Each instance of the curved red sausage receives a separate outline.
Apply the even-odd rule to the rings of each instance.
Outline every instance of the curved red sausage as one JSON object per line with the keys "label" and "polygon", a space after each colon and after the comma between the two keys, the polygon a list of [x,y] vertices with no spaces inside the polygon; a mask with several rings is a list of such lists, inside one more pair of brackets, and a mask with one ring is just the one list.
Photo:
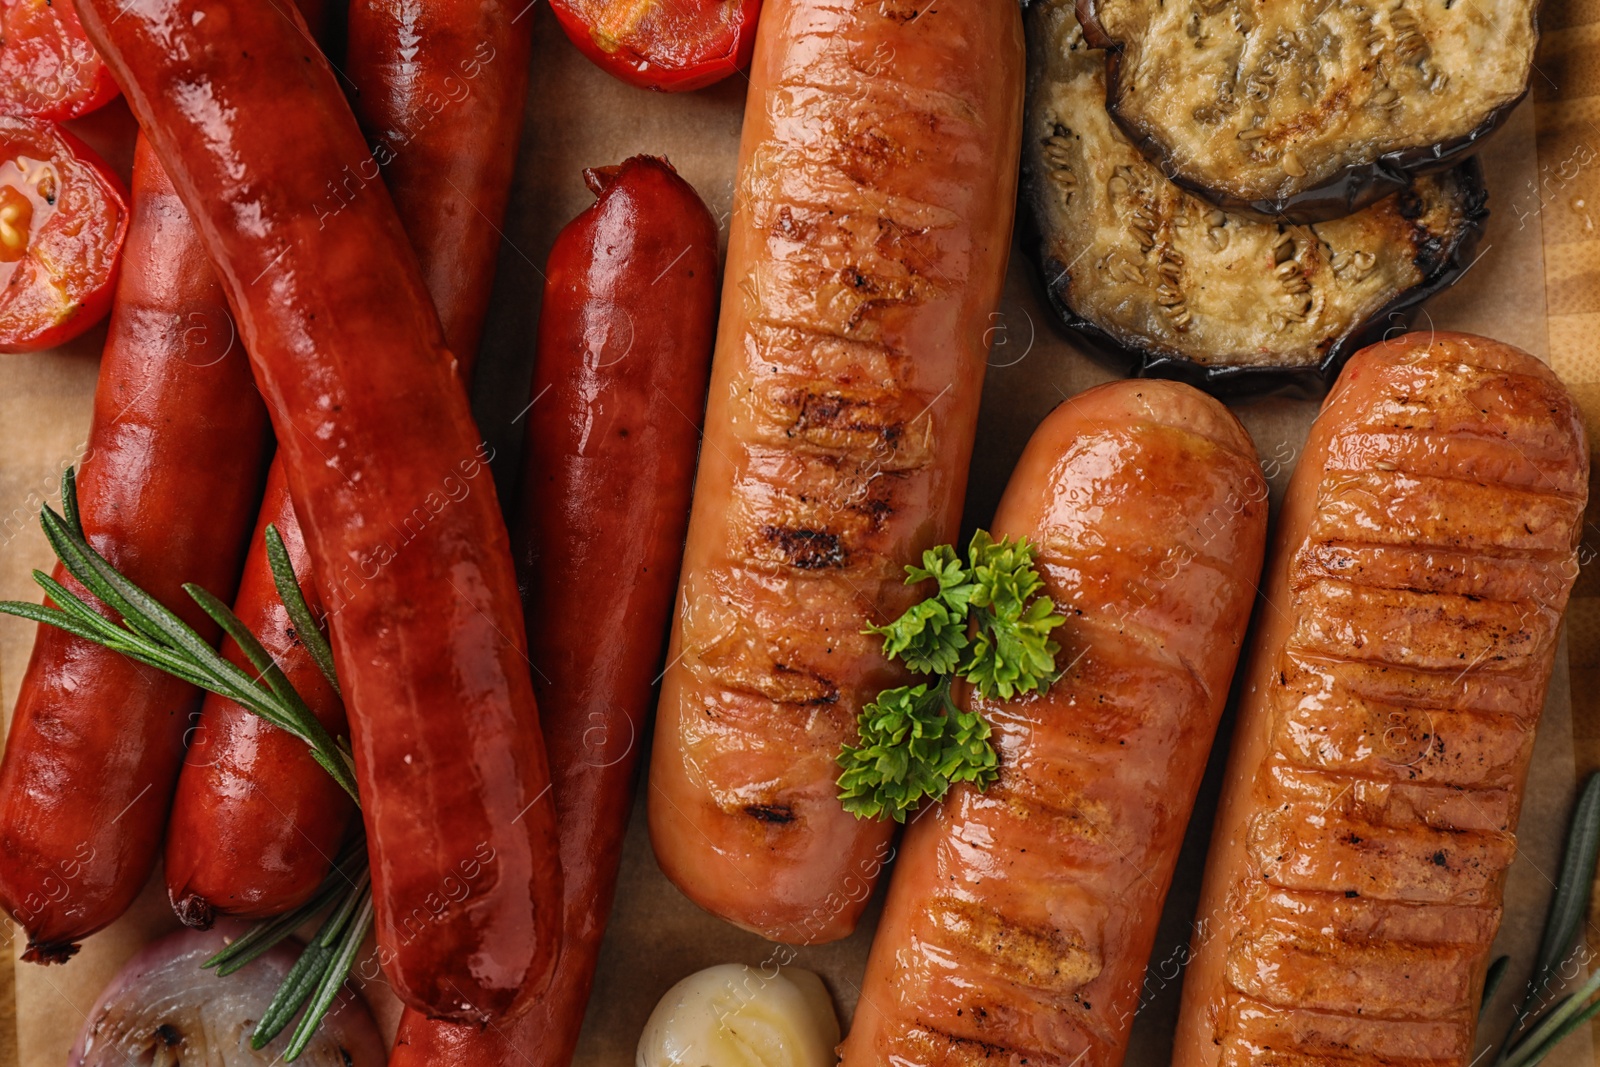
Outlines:
{"label": "curved red sausage", "polygon": [[550,988],[514,1023],[487,1029],[436,1022],[406,1013],[389,1067],[567,1067],[577,1043],[611,903],[686,529],[718,302],[716,225],[692,187],[661,160],[638,156],[616,167],[585,173],[599,200],[561,231],[547,263],[517,541],[541,719],[550,755],[564,880],[564,920],[560,959]]}
{"label": "curved red sausage", "polygon": [[[224,298],[193,224],[143,138],[136,151],[128,238],[96,391],[93,417],[78,479],[79,505],[87,538],[112,564],[208,637],[217,629],[180,587],[190,581],[226,597],[236,584],[270,446],[266,415]],[[27,960],[64,961],[79,940],[117,919],[144,886],[158,853],[197,690],[177,679],[50,626],[40,626],[0,766],[0,901],[28,933]],[[86,596],[58,567],[56,577]]]}
{"label": "curved red sausage", "polygon": [[[356,86],[352,101],[420,264],[463,378],[469,379],[487,309],[526,92],[531,17],[516,18],[522,4],[427,0],[358,0],[351,8],[345,73]],[[280,913],[307,901],[326,875],[354,810],[300,741],[267,726],[235,702],[211,694],[207,698],[174,803],[165,861],[169,896],[183,921],[204,926],[215,912],[251,918]],[[343,706],[301,645],[292,638],[263,550],[264,526],[274,522],[290,546],[303,588],[312,585],[287,484],[276,464],[234,611],[262,641],[334,737],[348,732]]]}
{"label": "curved red sausage", "polygon": [[983,792],[964,785],[907,829],[873,947],[842,1065],[1020,1062],[1036,1067],[1116,1067],[1122,1062],[1160,915],[1249,620],[1266,539],[1267,491],[1249,436],[1222,404],[1186,385],[1160,381],[1118,381],[1079,394],[1055,409],[1029,440],[994,518],[992,534],[1031,540],[1046,591],[1067,619],[1056,633],[1062,676],[1043,694],[975,704],[993,729],[1000,777]]}
{"label": "curved red sausage", "polygon": [[1473,335],[1428,331],[1369,346],[1350,358],[1317,418],[1284,500],[1266,577],[1266,609],[1253,639],[1222,798],[1212,836],[1174,1048],[1176,1067],[1353,1064],[1458,1067],[1475,1062],[1475,1031],[1531,756],[1577,562],[1589,482],[1589,452],[1579,407],[1549,366],[1513,346]]}
{"label": "curved red sausage", "polygon": [[298,26],[267,6],[243,0],[82,0],[79,14],[171,173],[231,297],[273,420],[332,637],[349,714],[372,868],[379,961],[398,996],[428,1014],[465,1021],[504,1016],[547,982],[557,946],[560,893],[553,810],[509,542],[479,435],[420,271],[388,194],[376,176],[332,201],[326,182],[372,158],[329,67]]}

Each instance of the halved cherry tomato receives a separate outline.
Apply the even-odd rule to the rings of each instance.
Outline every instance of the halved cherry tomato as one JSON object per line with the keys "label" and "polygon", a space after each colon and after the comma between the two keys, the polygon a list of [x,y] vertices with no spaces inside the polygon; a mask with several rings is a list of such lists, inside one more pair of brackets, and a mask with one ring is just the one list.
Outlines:
{"label": "halved cherry tomato", "polygon": [[552,8],[570,40],[602,69],[636,86],[663,91],[684,91],[702,88],[726,77],[749,63],[762,0],[552,0]]}
{"label": "halved cherry tomato", "polygon": [[122,181],[81,140],[52,123],[0,115],[0,352],[34,351],[64,343],[97,323],[109,310],[128,220],[127,193]]}
{"label": "halved cherry tomato", "polygon": [[60,121],[88,113],[110,101],[119,91],[110,71],[86,37],[70,0],[0,0],[0,114]]}

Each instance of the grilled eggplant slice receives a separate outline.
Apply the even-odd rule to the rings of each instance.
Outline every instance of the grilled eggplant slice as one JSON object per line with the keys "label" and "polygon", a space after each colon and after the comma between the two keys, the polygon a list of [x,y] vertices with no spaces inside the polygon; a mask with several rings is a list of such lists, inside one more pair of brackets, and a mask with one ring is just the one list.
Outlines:
{"label": "grilled eggplant slice", "polygon": [[1469,155],[1525,95],[1538,39],[1536,0],[1076,0],[1088,43],[1107,50],[1107,108],[1134,142],[1176,182],[1219,206],[1278,220],[1309,222],[1340,217],[1408,185],[1414,175],[1443,170]]}
{"label": "grilled eggplant slice", "polygon": [[1405,310],[1450,283],[1461,273],[1487,213],[1480,171],[1474,160],[1417,181],[1410,187],[1345,218],[1307,225],[1272,223],[1224,211],[1179,189],[1143,156],[1100,106],[1105,86],[1104,54],[1086,43],[1070,3],[1036,3],[1029,9],[1030,83],[1024,166],[1049,300],[1066,323],[1133,356],[1138,374],[1178,378],[1225,391],[1324,390],[1345,356]]}

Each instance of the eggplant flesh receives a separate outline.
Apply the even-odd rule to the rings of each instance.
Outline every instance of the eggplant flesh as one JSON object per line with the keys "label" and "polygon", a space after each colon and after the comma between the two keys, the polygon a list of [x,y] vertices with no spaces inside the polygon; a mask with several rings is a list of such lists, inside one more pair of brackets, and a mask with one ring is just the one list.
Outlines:
{"label": "eggplant flesh", "polygon": [[1089,44],[1106,50],[1108,88],[1105,105],[1130,138],[1177,183],[1224,208],[1292,222],[1320,221],[1349,213],[1407,185],[1412,175],[1445,169],[1471,153],[1526,93],[1538,39],[1537,0],[1175,0],[1076,0]]}
{"label": "eggplant flesh", "polygon": [[1315,390],[1325,387],[1341,359],[1398,313],[1453,281],[1461,272],[1486,214],[1480,172],[1475,161],[1415,181],[1412,187],[1344,218],[1304,226],[1267,222],[1221,210],[1174,185],[1142,155],[1100,106],[1105,83],[1102,52],[1086,43],[1070,3],[1035,3],[1029,11],[1030,87],[1024,154],[1026,187],[1039,237],[1044,280],[1050,301],[1067,324],[1111,343],[1138,360],[1138,373],[1184,378],[1204,385]]}

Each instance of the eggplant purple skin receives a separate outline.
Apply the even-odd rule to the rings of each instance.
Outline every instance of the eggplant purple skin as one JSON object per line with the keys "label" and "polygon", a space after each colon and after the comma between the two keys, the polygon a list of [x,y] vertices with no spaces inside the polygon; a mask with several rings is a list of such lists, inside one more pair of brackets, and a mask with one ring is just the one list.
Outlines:
{"label": "eggplant purple skin", "polygon": [[[1108,35],[1095,16],[1096,0],[1076,0],[1075,10],[1087,44],[1106,51],[1106,106],[1108,114],[1133,144],[1176,185],[1194,195],[1225,210],[1269,222],[1308,224],[1344,217],[1409,186],[1414,176],[1445,171],[1473,156],[1526,97],[1529,87],[1514,99],[1490,112],[1483,122],[1463,136],[1429,145],[1387,153],[1368,163],[1349,166],[1335,179],[1290,197],[1249,201],[1227,196],[1177,174],[1169,154],[1159,142],[1131,126],[1116,107],[1123,44]],[[1532,12],[1536,31],[1539,11]]]}
{"label": "eggplant purple skin", "polygon": [[1405,291],[1333,344],[1319,364],[1302,366],[1243,365],[1203,365],[1189,360],[1130,347],[1079,315],[1059,297],[1059,283],[1071,277],[1065,266],[1048,253],[1048,239],[1041,231],[1032,201],[1033,175],[1023,175],[1030,192],[1023,237],[1035,250],[1040,269],[1035,279],[1045,302],[1055,311],[1058,324],[1090,342],[1089,354],[1131,378],[1171,378],[1220,397],[1246,397],[1277,395],[1317,399],[1327,393],[1351,354],[1391,333],[1408,331],[1421,304],[1450,286],[1474,263],[1473,255],[1489,213],[1482,169],[1476,157],[1458,163],[1459,177],[1467,202],[1464,208],[1465,223],[1453,245],[1443,248],[1440,241],[1431,241],[1417,258],[1421,267],[1437,253],[1439,261],[1422,283]]}

